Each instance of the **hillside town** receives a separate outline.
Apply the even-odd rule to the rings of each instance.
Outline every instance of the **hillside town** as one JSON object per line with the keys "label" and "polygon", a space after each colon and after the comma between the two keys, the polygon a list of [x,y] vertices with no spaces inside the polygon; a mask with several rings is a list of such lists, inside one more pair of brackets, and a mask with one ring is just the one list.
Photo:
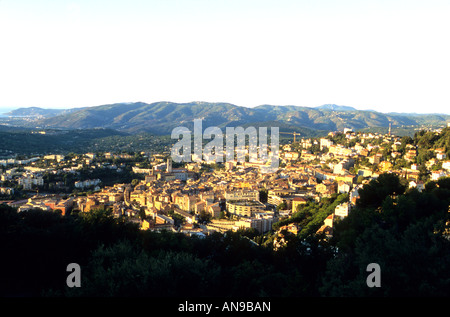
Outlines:
{"label": "hillside town", "polygon": [[[338,132],[330,132],[326,138],[303,138],[280,146],[280,165],[276,172],[268,173],[261,162],[233,162],[204,164],[195,162],[175,164],[168,153],[151,154],[142,152],[138,154],[120,153],[91,153],[64,155],[46,155],[22,159],[14,158],[0,160],[1,173],[0,194],[1,203],[17,208],[19,212],[36,208],[66,215],[73,212],[90,212],[101,209],[110,210],[115,217],[125,217],[143,230],[169,230],[202,237],[216,231],[222,232],[252,229],[261,234],[271,231],[274,223],[289,217],[303,205],[337,194],[348,194],[348,200],[336,207],[334,213],[327,217],[317,232],[332,236],[334,220],[348,216],[358,198],[358,191],[364,184],[386,172],[396,173],[412,188],[422,191],[427,181],[450,176],[450,161],[444,148],[434,149],[424,164],[418,164],[419,148],[392,134],[366,133],[346,129]],[[299,225],[291,224],[278,229],[294,233],[298,232]],[[99,175],[118,175],[117,180],[104,181]],[[131,182],[124,182],[126,172]]]}

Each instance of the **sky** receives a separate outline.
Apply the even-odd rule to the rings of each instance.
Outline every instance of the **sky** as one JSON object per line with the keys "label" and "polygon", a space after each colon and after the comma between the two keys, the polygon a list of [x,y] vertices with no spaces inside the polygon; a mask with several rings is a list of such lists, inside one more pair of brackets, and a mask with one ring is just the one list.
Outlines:
{"label": "sky", "polygon": [[383,112],[450,113],[450,1],[446,0],[366,0],[123,0],[0,0],[0,109],[25,107],[62,108],[93,106],[121,102],[194,101],[225,102],[248,107],[266,104],[316,107],[325,104],[343,105]]}

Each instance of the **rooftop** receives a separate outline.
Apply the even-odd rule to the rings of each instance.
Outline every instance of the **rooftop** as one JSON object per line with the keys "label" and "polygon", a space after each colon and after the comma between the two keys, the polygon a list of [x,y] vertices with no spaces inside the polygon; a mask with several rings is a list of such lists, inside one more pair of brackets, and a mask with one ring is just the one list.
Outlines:
{"label": "rooftop", "polygon": [[245,206],[265,206],[261,202],[253,200],[232,200],[227,203],[229,203],[234,205]]}

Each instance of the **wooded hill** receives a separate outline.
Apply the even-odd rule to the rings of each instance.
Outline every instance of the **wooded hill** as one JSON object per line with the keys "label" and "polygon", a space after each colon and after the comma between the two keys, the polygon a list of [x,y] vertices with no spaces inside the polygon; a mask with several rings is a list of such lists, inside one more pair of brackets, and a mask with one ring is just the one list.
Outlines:
{"label": "wooded hill", "polygon": [[345,128],[350,128],[358,130],[370,127],[388,127],[390,122],[392,126],[431,124],[445,124],[450,119],[450,115],[432,114],[428,115],[406,114],[387,114],[374,111],[365,111],[343,106],[329,105],[313,108],[309,107],[289,106],[263,105],[252,108],[238,106],[228,103],[195,102],[187,103],[159,102],[149,104],[141,102],[133,103],[119,103],[83,108],[32,121],[21,122],[25,126],[47,128],[82,129],[102,128],[113,129],[129,133],[146,132],[157,134],[170,134],[174,127],[183,126],[192,129],[194,119],[202,119],[204,127],[213,126],[224,127],[228,126],[233,127],[258,123],[262,125],[267,122],[269,126],[278,126],[283,123],[288,128],[302,132],[301,129],[312,130],[341,131]]}

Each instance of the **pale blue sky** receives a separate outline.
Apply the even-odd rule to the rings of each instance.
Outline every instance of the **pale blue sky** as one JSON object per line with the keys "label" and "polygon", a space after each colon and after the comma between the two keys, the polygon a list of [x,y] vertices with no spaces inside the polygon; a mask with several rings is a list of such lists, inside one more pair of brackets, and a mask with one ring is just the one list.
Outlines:
{"label": "pale blue sky", "polygon": [[331,103],[387,112],[450,112],[450,18],[450,1],[429,0],[425,1],[384,1],[222,0],[113,0],[107,1],[89,0],[0,0],[0,109],[33,106],[56,108],[91,106],[117,102],[194,101],[229,102],[242,106],[254,106],[262,104],[313,106]]}

